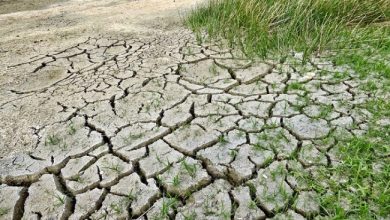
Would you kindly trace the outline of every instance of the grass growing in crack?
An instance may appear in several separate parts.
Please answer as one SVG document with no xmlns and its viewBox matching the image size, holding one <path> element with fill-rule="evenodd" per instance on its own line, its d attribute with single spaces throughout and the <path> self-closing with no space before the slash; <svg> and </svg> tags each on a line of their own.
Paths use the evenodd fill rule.
<svg viewBox="0 0 390 220">
<path fill-rule="evenodd" d="M 159 185 L 163 185 L 163 180 L 161 176 L 162 175 L 157 175 L 156 178 L 156 183 Z"/>
<path fill-rule="evenodd" d="M 285 182 L 283 182 L 279 185 L 278 194 L 282 196 L 280 197 L 284 199 L 283 200 L 287 201 L 290 197 L 290 194 L 288 192 L 286 188 L 283 184 Z"/>
<path fill-rule="evenodd" d="M 53 195 L 56 200 L 57 204 L 56 202 L 55 206 L 61 206 L 65 204 L 65 202 L 66 196 L 55 194 Z"/>
<path fill-rule="evenodd" d="M 63 150 L 64 150 L 68 149 L 68 144 L 62 141 L 64 140 L 62 139 L 57 135 L 52 134 L 54 135 L 50 135 L 46 138 L 45 142 L 45 146 L 58 146 Z"/>
<path fill-rule="evenodd" d="M 179 175 L 175 175 L 172 181 L 172 184 L 174 187 L 178 187 L 179 186 L 181 182 L 180 177 Z"/>
<path fill-rule="evenodd" d="M 340 149 L 340 156 L 342 163 L 338 166 L 334 168 L 333 172 L 329 170 L 324 170 L 326 176 L 336 175 L 342 176 L 349 181 L 341 184 L 335 181 L 323 179 L 330 185 L 331 192 L 324 195 L 321 199 L 321 205 L 325 213 L 337 219 L 369 219 L 388 218 L 390 211 L 390 188 L 389 186 L 390 172 L 389 158 L 383 157 L 383 153 L 389 153 L 390 145 L 389 137 L 385 142 L 378 142 L 378 136 L 386 136 L 382 132 L 374 131 L 370 131 L 368 135 L 374 135 L 376 140 L 370 140 L 370 137 L 353 138 L 345 142 Z M 323 189 L 321 184 L 314 182 L 312 185 L 319 190 Z"/>
<path fill-rule="evenodd" d="M 214 76 L 217 76 L 218 74 L 217 65 L 213 62 L 209 69 L 210 73 Z"/>
<path fill-rule="evenodd" d="M 373 74 L 376 74 L 386 79 L 390 79 L 390 66 L 385 61 L 389 59 L 390 49 L 390 27 L 383 27 L 382 29 L 374 28 L 370 29 L 374 36 L 371 36 L 373 40 L 369 40 L 361 42 L 355 42 L 349 45 L 349 50 L 343 50 L 337 51 L 337 54 L 331 58 L 335 65 L 348 65 L 357 73 L 360 78 L 365 78 Z M 351 49 L 353 51 L 351 54 Z"/>
<path fill-rule="evenodd" d="M 162 206 L 160 210 L 160 216 L 156 217 L 156 219 L 160 219 L 169 218 L 170 211 L 174 211 L 178 207 L 179 203 L 179 200 L 178 199 L 174 197 L 169 197 L 171 198 L 164 198 L 162 204 Z"/>
<path fill-rule="evenodd" d="M 263 151 L 265 149 L 263 145 L 259 143 L 254 143 L 256 144 L 251 145 L 251 147 L 252 145 L 256 152 L 257 151 Z"/>
<path fill-rule="evenodd" d="M 168 158 L 165 158 L 166 159 L 166 163 L 163 159 L 163 158 L 161 158 L 159 154 L 155 153 L 155 157 L 158 162 L 163 165 L 167 167 L 169 171 L 172 167 L 173 165 L 174 164 L 170 162 Z"/>
<path fill-rule="evenodd" d="M 131 189 L 131 191 L 126 195 L 126 199 L 129 203 L 130 202 L 134 201 L 137 197 L 133 192 L 133 189 Z"/>
<path fill-rule="evenodd" d="M 68 130 L 68 134 L 70 135 L 74 135 L 75 134 L 77 130 L 74 124 L 72 122 L 69 126 Z"/>
<path fill-rule="evenodd" d="M 387 25 L 381 23 L 389 21 L 390 11 L 390 4 L 388 0 L 335 0 L 331 1 L 321 0 L 301 0 L 297 1 L 283 0 L 211 0 L 192 11 L 185 23 L 197 33 L 204 31 L 212 38 L 225 38 L 230 45 L 239 46 L 246 54 L 264 57 L 275 51 L 279 53 L 287 53 L 293 50 L 303 52 L 304 58 L 311 54 L 331 48 L 343 48 L 355 42 L 371 41 L 375 36 L 386 36 L 382 27 Z"/>
<path fill-rule="evenodd" d="M 60 144 L 62 140 L 61 139 L 61 138 L 56 135 L 52 134 L 54 135 L 50 135 L 46 138 L 45 142 L 45 146 L 52 145 L 56 145 Z"/>
<path fill-rule="evenodd" d="M 226 139 L 225 135 L 222 135 L 218 137 L 218 141 L 221 145 L 225 145 L 229 143 L 230 142 Z"/>
<path fill-rule="evenodd" d="M 109 206 L 112 211 L 116 214 L 119 215 L 124 213 L 125 212 L 128 201 L 127 197 L 122 199 L 116 203 L 111 203 Z"/>
<path fill-rule="evenodd" d="M 83 174 L 77 174 L 73 176 L 71 180 L 79 183 L 84 183 L 85 180 L 83 176 L 81 175 Z"/>
<path fill-rule="evenodd" d="M 286 171 L 284 166 L 279 164 L 276 169 L 271 171 L 270 173 L 271 175 L 271 179 L 274 181 L 278 180 L 277 179 L 277 177 L 282 177 L 286 175 Z"/>
<path fill-rule="evenodd" d="M 68 144 L 67 143 L 63 143 L 59 145 L 62 150 L 64 150 L 68 149 Z"/>
<path fill-rule="evenodd" d="M 248 203 L 248 208 L 252 210 L 254 210 L 258 209 L 256 201 L 255 201 L 251 199 Z"/>
<path fill-rule="evenodd" d="M 181 163 L 181 167 L 184 168 L 184 169 L 191 177 L 195 177 L 197 171 L 197 167 L 196 164 L 191 164 L 187 163 L 184 159 Z"/>
<path fill-rule="evenodd" d="M 319 113 L 314 117 L 311 118 L 318 119 L 324 119 L 328 117 L 330 113 L 332 113 L 334 108 L 333 105 L 326 105 L 324 104 L 319 106 Z"/>
<path fill-rule="evenodd" d="M 230 149 L 229 151 L 229 155 L 231 158 L 235 158 L 238 154 L 238 150 L 236 149 Z"/>
<path fill-rule="evenodd" d="M 312 189 L 320 194 L 321 214 L 327 216 L 331 219 L 385 219 L 389 218 L 390 208 L 390 187 L 389 183 L 390 175 L 390 158 L 388 157 L 390 150 L 390 140 L 389 136 L 390 126 L 378 126 L 374 124 L 376 120 L 390 115 L 388 110 L 389 102 L 379 99 L 370 101 L 379 105 L 368 105 L 376 107 L 371 110 L 373 114 L 373 124 L 364 136 L 347 138 L 341 141 L 334 147 L 339 163 L 330 168 L 322 167 L 317 169 L 316 176 L 300 171 L 296 173 L 296 177 L 311 189 Z M 342 177 L 341 181 L 338 177 Z"/>
<path fill-rule="evenodd" d="M 5 215 L 9 213 L 10 209 L 8 208 L 6 208 L 0 207 L 0 217 Z"/>
<path fill-rule="evenodd" d="M 288 85 L 288 90 L 300 90 L 304 91 L 306 90 L 304 84 L 302 83 L 297 82 L 293 82 Z"/>
<path fill-rule="evenodd" d="M 118 174 L 120 174 L 123 170 L 124 168 L 118 163 L 108 163 L 102 168 L 106 169 L 111 170 Z"/>
</svg>

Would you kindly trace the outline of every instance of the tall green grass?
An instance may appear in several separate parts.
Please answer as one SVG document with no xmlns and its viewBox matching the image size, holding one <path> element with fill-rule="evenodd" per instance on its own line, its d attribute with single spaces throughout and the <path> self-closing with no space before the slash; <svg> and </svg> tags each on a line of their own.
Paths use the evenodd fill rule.
<svg viewBox="0 0 390 220">
<path fill-rule="evenodd" d="M 247 55 L 265 56 L 271 52 L 287 52 L 292 50 L 303 52 L 307 55 L 329 49 L 339 48 L 354 42 L 370 40 L 375 35 L 376 41 L 387 40 L 389 31 L 390 0 L 262 0 L 211 0 L 192 11 L 186 21 L 190 28 L 197 32 L 207 31 L 209 37 L 221 37 L 228 40 L 230 44 L 241 47 Z M 378 30 L 382 33 L 378 35 Z"/>
</svg>

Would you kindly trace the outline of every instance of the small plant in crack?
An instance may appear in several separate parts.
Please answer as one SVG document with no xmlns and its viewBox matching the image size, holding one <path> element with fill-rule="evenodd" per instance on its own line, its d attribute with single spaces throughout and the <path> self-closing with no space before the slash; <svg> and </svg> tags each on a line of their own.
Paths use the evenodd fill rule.
<svg viewBox="0 0 390 220">
<path fill-rule="evenodd" d="M 286 174 L 286 171 L 283 165 L 282 166 L 281 164 L 277 166 L 276 169 L 272 170 L 270 173 L 273 181 L 275 181 L 277 176 L 282 177 Z"/>
<path fill-rule="evenodd" d="M 289 192 L 288 194 L 286 187 L 282 184 L 285 182 L 281 182 L 280 187 L 279 185 L 279 190 L 278 190 L 281 196 L 284 201 L 287 201 L 290 197 Z"/>
<path fill-rule="evenodd" d="M 136 199 L 136 195 L 133 193 L 133 189 L 131 189 L 131 191 L 126 195 L 126 199 L 130 202 L 134 201 Z"/>
<path fill-rule="evenodd" d="M 221 145 L 225 145 L 229 143 L 230 142 L 226 139 L 225 135 L 222 135 L 218 137 L 218 141 Z"/>
<path fill-rule="evenodd" d="M 201 35 L 201 33 L 200 35 L 197 31 L 195 35 L 197 44 L 200 45 L 203 43 L 203 37 Z"/>
<path fill-rule="evenodd" d="M 158 153 L 155 153 L 156 160 L 161 164 L 164 164 L 164 162 L 161 157 L 160 157 Z"/>
<path fill-rule="evenodd" d="M 302 109 L 307 106 L 310 105 L 311 101 L 310 97 L 307 95 L 303 95 L 305 96 L 300 96 L 297 98 L 295 103 L 293 104 L 299 109 L 297 110 Z"/>
<path fill-rule="evenodd" d="M 263 132 L 263 133 L 257 135 L 257 140 L 262 141 L 266 141 L 270 140 L 270 138 L 267 134 Z"/>
<path fill-rule="evenodd" d="M 248 208 L 252 210 L 258 209 L 257 208 L 257 201 L 256 203 L 257 198 L 254 200 L 251 199 L 248 203 Z"/>
<path fill-rule="evenodd" d="M 190 122 L 186 122 L 188 123 L 183 124 L 181 128 L 179 129 L 181 130 L 185 130 L 190 128 L 191 127 L 191 123 Z"/>
<path fill-rule="evenodd" d="M 10 211 L 10 209 L 8 208 L 0 207 L 0 217 L 5 215 L 9 213 Z"/>
<path fill-rule="evenodd" d="M 270 203 L 275 203 L 276 201 L 277 192 L 276 192 L 273 194 L 267 194 L 267 191 L 264 190 L 263 192 L 263 196 L 261 196 L 265 199 L 263 200 Z"/>
<path fill-rule="evenodd" d="M 210 73 L 215 76 L 218 75 L 218 72 L 216 64 L 215 65 L 214 61 L 209 69 Z"/>
<path fill-rule="evenodd" d="M 58 146 L 63 150 L 69 149 L 68 148 L 68 144 L 67 143 L 63 143 Z"/>
<path fill-rule="evenodd" d="M 69 126 L 68 130 L 68 134 L 70 135 L 74 135 L 75 134 L 77 130 L 74 124 L 72 122 Z"/>
<path fill-rule="evenodd" d="M 164 198 L 162 204 L 162 206 L 160 212 L 160 217 L 164 218 L 165 217 L 169 217 L 169 213 L 172 209 L 172 211 L 176 209 L 179 203 L 177 198 L 173 197 L 169 198 Z"/>
<path fill-rule="evenodd" d="M 193 55 L 193 51 L 191 47 L 187 47 L 187 54 L 189 55 Z"/>
<path fill-rule="evenodd" d="M 53 195 L 56 201 L 55 207 L 56 205 L 57 207 L 60 206 L 64 205 L 65 203 L 66 196 L 62 195 L 55 194 Z"/>
<path fill-rule="evenodd" d="M 195 177 L 197 171 L 197 167 L 196 164 L 191 164 L 187 163 L 184 159 L 181 163 L 181 167 L 184 168 L 184 169 L 191 177 Z"/>
<path fill-rule="evenodd" d="M 158 185 L 162 185 L 163 184 L 163 180 L 161 176 L 162 175 L 158 175 L 154 178 L 156 178 L 156 182 Z"/>
<path fill-rule="evenodd" d="M 346 79 L 349 75 L 348 73 L 344 72 L 336 72 L 335 74 L 334 72 L 333 78 L 337 80 L 336 82 L 340 82 L 341 80 Z"/>
<path fill-rule="evenodd" d="M 76 175 L 72 177 L 72 181 L 78 182 L 79 183 L 83 183 L 84 181 L 84 179 L 81 174 L 76 174 Z"/>
<path fill-rule="evenodd" d="M 272 139 L 276 141 L 274 142 L 279 142 L 283 140 L 283 141 L 288 142 L 289 142 L 289 140 L 284 131 L 280 130 L 275 137 L 275 138 Z"/>
<path fill-rule="evenodd" d="M 256 143 L 252 145 L 256 152 L 257 151 L 261 151 L 265 149 L 263 145 L 259 143 Z"/>
<path fill-rule="evenodd" d="M 229 154 L 231 158 L 235 158 L 238 154 L 238 150 L 236 149 L 230 149 L 229 152 Z"/>
<path fill-rule="evenodd" d="M 239 138 L 247 136 L 246 135 L 245 131 L 241 130 L 239 130 L 237 134 L 238 139 Z"/>
<path fill-rule="evenodd" d="M 304 91 L 306 90 L 304 84 L 302 83 L 296 82 L 292 82 L 292 83 L 288 85 L 288 90 L 300 90 Z"/>
<path fill-rule="evenodd" d="M 184 198 L 188 198 L 192 196 L 192 191 L 190 190 L 188 190 L 184 192 L 184 196 L 185 194 Z"/>
<path fill-rule="evenodd" d="M 274 159 L 271 155 L 271 157 L 266 158 L 263 164 L 269 164 L 273 162 L 274 160 Z"/>
<path fill-rule="evenodd" d="M 172 184 L 174 187 L 178 187 L 179 186 L 181 182 L 180 177 L 179 175 L 175 175 L 172 181 Z"/>
<path fill-rule="evenodd" d="M 121 214 L 125 211 L 123 210 L 124 208 L 124 204 L 121 203 L 124 201 L 122 201 L 118 203 L 111 203 L 110 205 L 111 211 L 112 209 L 114 213 L 117 214 Z"/>
<path fill-rule="evenodd" d="M 114 171 L 114 172 L 119 174 L 120 173 L 123 171 L 123 167 L 118 163 L 110 163 L 106 164 L 103 168 Z"/>
<path fill-rule="evenodd" d="M 248 186 L 249 190 L 251 193 L 251 194 L 254 193 L 252 194 L 256 193 L 256 189 L 255 185 L 251 182 L 248 182 L 246 185 Z"/>
<path fill-rule="evenodd" d="M 253 118 L 250 119 L 251 128 L 254 129 L 259 129 L 260 127 L 260 125 L 258 121 Z"/>
<path fill-rule="evenodd" d="M 52 145 L 57 145 L 61 143 L 61 138 L 56 135 L 50 135 L 46 138 L 45 142 L 45 146 Z"/>
<path fill-rule="evenodd" d="M 268 129 L 276 128 L 280 126 L 279 125 L 278 122 L 274 121 L 271 121 L 267 123 L 264 127 Z"/>
<path fill-rule="evenodd" d="M 321 105 L 320 107 L 320 111 L 317 117 L 315 118 L 324 118 L 328 117 L 328 116 L 333 110 L 333 105 Z"/>
<path fill-rule="evenodd" d="M 166 166 L 167 170 L 167 171 L 171 171 L 169 170 L 173 167 L 173 163 L 168 160 L 170 159 L 166 158 L 166 162 L 159 156 L 160 155 L 156 153 L 155 156 L 157 161 L 164 166 Z"/>
<path fill-rule="evenodd" d="M 157 100 L 153 100 L 150 105 L 155 109 L 159 109 L 160 108 L 162 104 L 161 99 L 155 99 Z"/>
</svg>

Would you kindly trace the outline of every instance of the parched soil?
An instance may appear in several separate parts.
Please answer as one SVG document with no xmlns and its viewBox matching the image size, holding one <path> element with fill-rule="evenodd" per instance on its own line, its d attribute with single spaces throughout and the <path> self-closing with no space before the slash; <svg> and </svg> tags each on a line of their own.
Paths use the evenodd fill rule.
<svg viewBox="0 0 390 220">
<path fill-rule="evenodd" d="M 295 63 L 302 63 L 299 53 L 282 63 L 271 60 L 262 62 L 245 59 L 239 52 L 219 47 L 218 42 L 200 43 L 192 33 L 181 26 L 178 12 L 187 9 L 192 1 L 144 1 L 69 1 L 40 10 L 0 15 L 0 73 L 0 219 L 127 219 L 263 219 L 267 218 L 296 219 L 311 218 L 321 213 L 316 193 L 297 180 L 296 171 L 306 171 L 316 175 L 317 167 L 330 167 L 338 163 L 336 144 L 340 138 L 364 133 L 370 113 L 357 105 L 370 97 L 368 92 L 358 88 L 361 82 L 348 67 L 335 67 L 326 59 L 314 58 L 304 66 L 297 67 Z M 341 68 L 350 75 L 336 80 L 323 72 L 337 73 Z"/>
</svg>

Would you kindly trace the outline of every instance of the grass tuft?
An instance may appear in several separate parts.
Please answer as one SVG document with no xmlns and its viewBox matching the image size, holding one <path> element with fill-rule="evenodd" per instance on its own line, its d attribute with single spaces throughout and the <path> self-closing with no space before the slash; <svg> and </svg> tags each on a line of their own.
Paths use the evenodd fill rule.
<svg viewBox="0 0 390 220">
<path fill-rule="evenodd" d="M 293 51 L 303 52 L 305 58 L 311 54 L 331 49 L 339 49 L 351 44 L 360 44 L 367 41 L 374 41 L 377 46 L 389 41 L 389 27 L 388 23 L 390 15 L 390 0 L 298 0 L 294 1 L 286 0 L 211 0 L 205 4 L 197 7 L 186 20 L 187 25 L 199 35 L 206 31 L 209 37 L 226 39 L 230 45 L 239 46 L 246 55 L 265 57 L 273 52 L 286 53 Z"/>
</svg>

